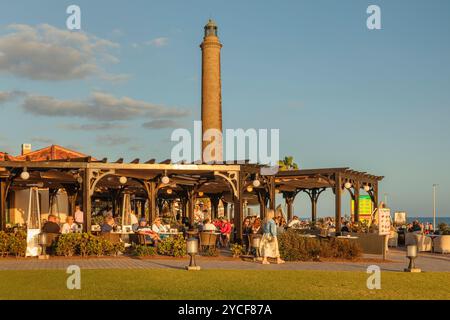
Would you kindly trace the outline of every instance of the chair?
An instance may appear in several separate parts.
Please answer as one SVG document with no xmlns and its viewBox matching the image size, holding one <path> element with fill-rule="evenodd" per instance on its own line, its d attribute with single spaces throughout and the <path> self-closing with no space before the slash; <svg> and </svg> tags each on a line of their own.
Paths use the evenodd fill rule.
<svg viewBox="0 0 450 320">
<path fill-rule="evenodd" d="M 250 234 L 249 236 L 249 240 L 251 249 L 255 251 L 255 257 L 258 258 L 260 257 L 260 241 L 262 237 L 262 235 L 260 234 Z"/>
<path fill-rule="evenodd" d="M 434 252 L 443 253 L 450 253 L 450 235 L 443 235 L 434 239 Z"/>
<path fill-rule="evenodd" d="M 216 248 L 217 234 L 216 234 L 209 232 L 200 232 L 199 234 L 200 244 L 202 251 L 204 251 L 209 248 L 213 248 L 214 249 Z"/>
<path fill-rule="evenodd" d="M 120 234 L 106 233 L 102 233 L 100 236 L 105 239 L 109 241 L 114 244 L 117 243 L 119 243 L 121 239 L 121 235 Z"/>
<path fill-rule="evenodd" d="M 397 247 L 398 245 L 398 233 L 394 231 L 391 231 L 388 242 L 388 247 Z"/>
<path fill-rule="evenodd" d="M 419 252 L 428 251 L 432 251 L 432 239 L 428 237 L 423 234 L 412 232 L 410 232 L 406 234 L 405 239 L 405 246 L 412 245 L 416 245 Z"/>
</svg>

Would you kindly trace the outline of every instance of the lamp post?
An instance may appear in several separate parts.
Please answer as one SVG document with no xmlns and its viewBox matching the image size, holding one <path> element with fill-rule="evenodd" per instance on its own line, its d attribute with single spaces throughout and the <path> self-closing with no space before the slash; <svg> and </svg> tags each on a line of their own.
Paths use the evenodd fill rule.
<svg viewBox="0 0 450 320">
<path fill-rule="evenodd" d="M 198 252 L 198 239 L 192 237 L 188 239 L 186 243 L 187 247 L 187 252 L 190 256 L 190 262 L 189 266 L 185 266 L 188 271 L 197 271 L 201 269 L 200 266 L 196 266 L 195 256 Z"/>
<path fill-rule="evenodd" d="M 388 195 L 388 193 L 384 193 L 384 203 L 387 207 L 388 205 L 387 206 L 388 201 L 387 203 L 389 193 Z"/>
<path fill-rule="evenodd" d="M 405 270 L 403 271 L 408 272 L 420 273 L 422 269 L 416 268 L 415 269 L 415 265 L 414 261 L 417 257 L 417 246 L 415 245 L 410 245 L 408 246 L 407 247 L 407 257 L 410 261 L 409 262 L 408 268 L 403 269 Z"/>
<path fill-rule="evenodd" d="M 436 227 L 436 186 L 437 188 L 438 184 L 433 184 L 433 231 L 436 230 L 437 230 Z"/>
</svg>

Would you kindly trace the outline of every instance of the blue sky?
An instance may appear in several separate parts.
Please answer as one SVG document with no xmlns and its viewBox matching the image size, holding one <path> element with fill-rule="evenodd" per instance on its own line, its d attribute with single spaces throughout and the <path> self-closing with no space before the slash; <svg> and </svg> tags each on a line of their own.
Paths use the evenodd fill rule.
<svg viewBox="0 0 450 320">
<path fill-rule="evenodd" d="M 0 62 L 0 149 L 17 155 L 21 143 L 30 142 L 34 149 L 53 143 L 74 148 L 97 157 L 135 159 L 168 159 L 172 145 L 169 140 L 172 128 L 153 129 L 159 123 L 153 114 L 141 113 L 123 117 L 118 109 L 114 116 L 103 114 L 101 107 L 96 114 L 50 113 L 47 105 L 59 107 L 59 101 L 71 106 L 77 103 L 95 107 L 101 101 L 109 101 L 119 107 L 124 103 L 158 109 L 162 116 L 181 126 L 192 128 L 192 121 L 200 118 L 201 41 L 204 23 L 211 17 L 218 23 L 222 49 L 223 120 L 225 128 L 280 128 L 280 155 L 293 155 L 302 168 L 347 166 L 386 177 L 381 186 L 381 199 L 386 192 L 390 206 L 395 210 L 405 210 L 412 216 L 431 216 L 432 183 L 438 183 L 438 215 L 450 215 L 449 187 L 450 121 L 450 1 L 361 1 L 129 1 L 1 1 L 0 5 L 0 50 L 6 46 L 12 50 L 11 35 L 33 37 L 32 29 L 48 37 L 54 46 L 72 46 L 57 38 L 58 30 L 65 30 L 66 9 L 69 4 L 78 4 L 82 11 L 82 32 L 88 35 L 82 44 L 89 44 L 81 56 L 72 56 L 74 64 L 81 62 L 88 68 L 94 65 L 95 71 L 58 75 L 59 79 L 50 79 L 33 68 L 29 70 L 14 69 Z M 366 9 L 371 3 L 381 7 L 382 30 L 368 30 Z M 319 215 L 333 215 L 333 198 L 330 191 L 319 201 Z M 310 210 L 306 195 L 300 195 L 295 204 L 296 214 L 307 216 Z M 49 62 L 49 69 L 75 71 L 65 63 L 56 59 Z M 44 64 L 48 58 L 33 54 L 30 58 Z M 10 28 L 13 24 L 27 25 L 29 29 Z M 32 111 L 39 102 L 41 109 Z M 24 99 L 30 99 L 26 108 Z M 40 28 L 43 23 L 51 27 Z"/>
</svg>

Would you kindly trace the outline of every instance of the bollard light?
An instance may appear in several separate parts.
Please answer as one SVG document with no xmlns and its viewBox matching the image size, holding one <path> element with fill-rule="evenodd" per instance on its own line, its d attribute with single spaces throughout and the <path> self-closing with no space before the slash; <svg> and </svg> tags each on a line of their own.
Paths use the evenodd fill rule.
<svg viewBox="0 0 450 320">
<path fill-rule="evenodd" d="M 190 256 L 190 262 L 189 266 L 185 266 L 188 271 L 196 271 L 200 270 L 200 266 L 196 266 L 195 256 L 198 252 L 198 239 L 196 238 L 192 237 L 188 239 L 187 240 L 186 244 L 187 248 L 187 252 Z"/>
<path fill-rule="evenodd" d="M 415 265 L 414 261 L 417 257 L 417 246 L 415 245 L 411 245 L 407 246 L 407 253 L 406 255 L 409 260 L 409 264 L 407 269 L 406 267 L 404 270 L 406 272 L 421 272 L 421 269 L 415 267 Z"/>
<path fill-rule="evenodd" d="M 41 253 L 38 258 L 41 259 L 48 259 L 49 257 L 46 252 L 46 249 L 48 244 L 48 240 L 47 233 L 41 233 L 39 234 L 38 235 L 38 244 L 42 247 L 41 252 Z"/>
</svg>

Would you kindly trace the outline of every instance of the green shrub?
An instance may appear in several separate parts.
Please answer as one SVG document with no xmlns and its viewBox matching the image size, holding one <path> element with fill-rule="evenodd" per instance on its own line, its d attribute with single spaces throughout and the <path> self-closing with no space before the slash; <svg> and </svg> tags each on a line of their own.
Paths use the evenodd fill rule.
<svg viewBox="0 0 450 320">
<path fill-rule="evenodd" d="M 238 257 L 243 254 L 244 254 L 244 250 L 243 246 L 237 243 L 233 243 L 235 244 L 231 244 L 230 248 L 231 254 L 232 252 L 233 257 Z"/>
<path fill-rule="evenodd" d="M 76 254 L 79 246 L 81 235 L 76 233 L 69 233 L 67 234 L 63 234 L 59 236 L 58 240 L 55 245 L 55 251 L 56 255 L 68 257 L 70 257 Z"/>
<path fill-rule="evenodd" d="M 208 247 L 207 248 L 207 249 L 202 251 L 201 254 L 202 255 L 204 256 L 215 257 L 219 256 L 219 250 L 215 247 L 210 247 L 212 246 Z"/>
<path fill-rule="evenodd" d="M 70 233 L 68 234 L 64 234 L 60 236 L 55 246 L 55 254 L 62 256 L 71 256 L 78 254 L 84 257 L 89 256 L 118 255 L 119 252 L 125 252 L 125 247 L 123 242 L 113 243 L 106 239 L 99 237 L 97 237 L 89 233 Z"/>
<path fill-rule="evenodd" d="M 0 231 L 0 257 L 4 257 L 8 255 L 9 251 L 9 235 L 3 231 Z"/>
<path fill-rule="evenodd" d="M 9 236 L 8 243 L 9 253 L 16 256 L 17 257 L 24 257 L 26 253 L 27 244 L 26 237 L 26 232 L 21 230 L 15 233 L 11 233 Z"/>
<path fill-rule="evenodd" d="M 183 236 L 179 235 L 174 237 L 169 237 L 159 242 L 158 245 L 157 250 L 158 254 L 163 255 L 177 257 L 182 257 L 186 255 L 186 241 Z"/>
<path fill-rule="evenodd" d="M 148 256 L 153 256 L 157 254 L 157 251 L 155 247 L 148 246 L 142 245 L 133 245 L 132 248 L 132 254 L 135 256 L 143 257 Z"/>
<path fill-rule="evenodd" d="M 362 250 L 358 243 L 353 241 L 339 240 L 333 238 L 329 240 L 325 239 L 311 238 L 303 237 L 295 231 L 288 231 L 278 236 L 280 254 L 283 259 L 289 261 L 306 261 L 317 260 L 321 258 L 334 258 L 351 260 L 362 256 Z"/>
</svg>

